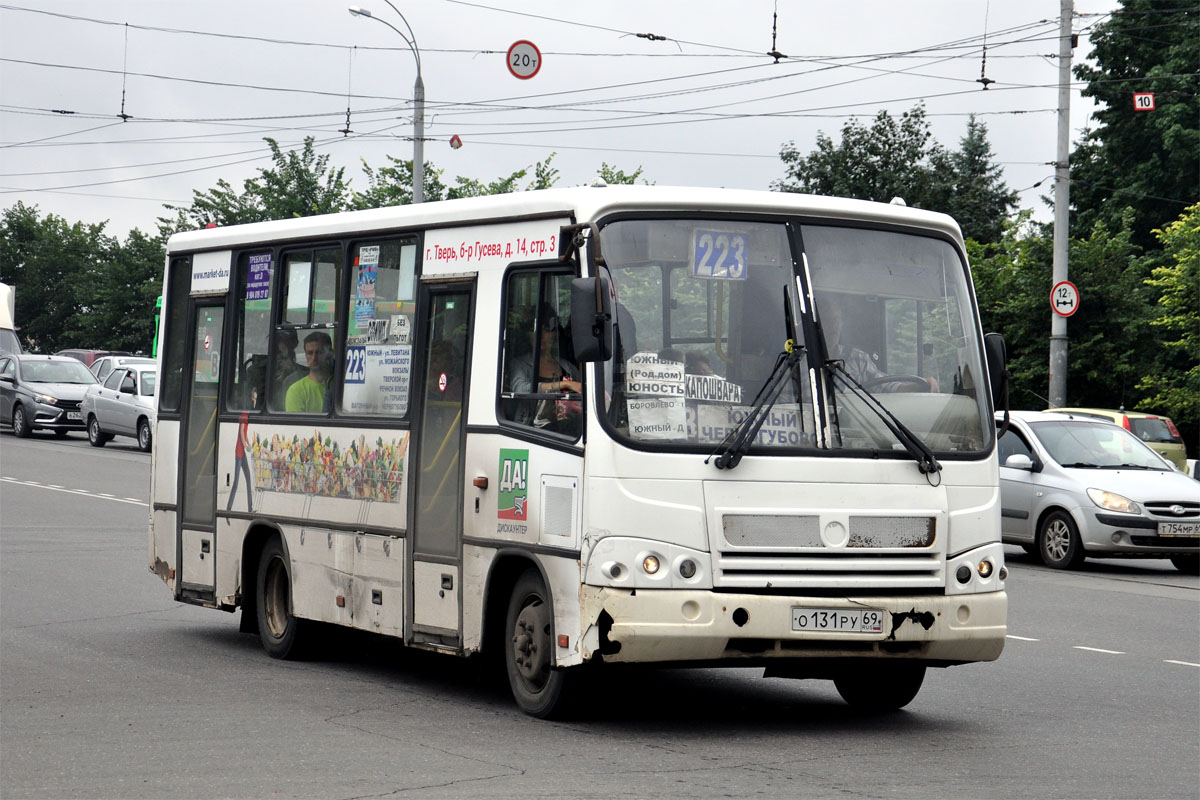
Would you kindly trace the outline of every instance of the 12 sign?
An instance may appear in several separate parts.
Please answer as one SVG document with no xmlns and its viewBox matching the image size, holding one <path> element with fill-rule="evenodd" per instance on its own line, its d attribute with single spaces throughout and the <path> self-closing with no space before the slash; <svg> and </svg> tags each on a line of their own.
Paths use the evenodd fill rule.
<svg viewBox="0 0 1200 800">
<path fill-rule="evenodd" d="M 1058 315 L 1064 317 L 1071 317 L 1079 308 L 1079 293 L 1077 287 L 1069 281 L 1061 281 L 1053 286 L 1050 298 L 1052 309 Z"/>
</svg>

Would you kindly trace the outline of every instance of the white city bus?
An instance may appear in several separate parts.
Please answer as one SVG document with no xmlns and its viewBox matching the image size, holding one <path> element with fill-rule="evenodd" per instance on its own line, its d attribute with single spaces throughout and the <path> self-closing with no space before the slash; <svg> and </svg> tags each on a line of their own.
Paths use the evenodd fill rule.
<svg viewBox="0 0 1200 800">
<path fill-rule="evenodd" d="M 182 602 L 234 611 L 274 658 L 296 658 L 311 644 L 314 623 L 336 624 L 399 638 L 408 646 L 463 656 L 501 650 L 515 700 L 530 715 L 560 712 L 585 666 L 607 662 L 764 666 L 767 676 L 831 679 L 848 703 L 876 709 L 900 708 L 916 696 L 927 669 L 997 659 L 1005 643 L 1006 613 L 993 411 L 1004 368 L 1002 339 L 982 335 L 960 230 L 948 216 L 891 205 L 780 193 L 688 188 L 593 186 L 388 208 L 177 234 L 168 244 L 149 542 L 150 567 Z"/>
</svg>

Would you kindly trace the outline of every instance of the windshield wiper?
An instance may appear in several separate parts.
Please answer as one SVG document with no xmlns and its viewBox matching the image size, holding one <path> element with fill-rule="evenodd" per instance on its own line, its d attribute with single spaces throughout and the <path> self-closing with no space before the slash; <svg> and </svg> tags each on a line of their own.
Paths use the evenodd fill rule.
<svg viewBox="0 0 1200 800">
<path fill-rule="evenodd" d="M 1102 468 L 1101 465 L 1089 462 L 1075 462 L 1071 463 L 1059 464 L 1064 468 L 1073 468 L 1096 469 Z"/>
<path fill-rule="evenodd" d="M 942 467 L 929 447 L 882 404 L 878 399 L 847 372 L 842 361 L 832 359 L 825 362 L 825 366 L 836 379 L 840 380 L 843 385 L 877 415 L 894 436 L 916 462 L 920 472 L 926 476 L 939 472 Z"/>
<path fill-rule="evenodd" d="M 735 468 L 752 444 L 783 389 L 787 378 L 793 374 L 805 349 L 801 346 L 795 346 L 790 339 L 786 349 L 778 355 L 774 368 L 756 396 L 749 411 L 705 460 L 706 465 L 716 454 L 715 466 L 719 469 L 730 469 Z"/>
<path fill-rule="evenodd" d="M 1150 470 L 1155 470 L 1159 468 L 1139 464 L 1121 463 L 1122 464 L 1109 465 L 1105 465 L 1099 468 L 1106 469 L 1127 469 Z"/>
</svg>

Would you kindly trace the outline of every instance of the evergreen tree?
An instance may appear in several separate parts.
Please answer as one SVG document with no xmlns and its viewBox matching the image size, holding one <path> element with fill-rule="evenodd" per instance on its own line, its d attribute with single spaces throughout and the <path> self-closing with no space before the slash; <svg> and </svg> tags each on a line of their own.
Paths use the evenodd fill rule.
<svg viewBox="0 0 1200 800">
<path fill-rule="evenodd" d="M 1119 10 L 1089 32 L 1095 64 L 1081 63 L 1074 68 L 1075 77 L 1088 82 L 1082 93 L 1102 104 L 1094 114 L 1097 125 L 1087 133 L 1071 157 L 1071 200 L 1076 213 L 1071 227 L 1089 231 L 1096 221 L 1103 221 L 1112 229 L 1119 227 L 1125 208 L 1132 208 L 1134 241 L 1148 250 L 1160 246 L 1152 232 L 1200 200 L 1200 104 L 1195 70 L 1200 62 L 1200 9 L 1185 0 L 1121 0 Z M 1152 111 L 1135 111 L 1132 98 L 1133 92 L 1154 92 L 1156 108 Z"/>
</svg>

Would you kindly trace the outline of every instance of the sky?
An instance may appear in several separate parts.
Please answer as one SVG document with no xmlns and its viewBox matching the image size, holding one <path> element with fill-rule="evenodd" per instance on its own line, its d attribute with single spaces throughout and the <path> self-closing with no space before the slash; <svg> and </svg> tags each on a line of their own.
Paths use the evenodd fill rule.
<svg viewBox="0 0 1200 800">
<path fill-rule="evenodd" d="M 786 174 L 779 150 L 789 141 L 803 154 L 813 151 L 819 131 L 839 142 L 842 125 L 854 118 L 868 125 L 881 109 L 896 117 L 923 101 L 936 140 L 956 149 L 973 112 L 984 125 L 1007 184 L 1039 219 L 1048 219 L 1056 145 L 1058 1 L 1043 0 L 862 0 L 820 3 L 800 0 L 607 0 L 590 4 L 524 0 L 376 0 L 353 0 L 375 17 L 353 16 L 341 0 L 0 0 L 0 209 L 22 202 L 74 222 L 108 222 L 107 232 L 123 238 L 131 228 L 154 233 L 156 219 L 224 179 L 236 187 L 271 163 L 264 136 L 292 149 L 310 135 L 358 191 L 368 188 L 362 165 L 388 166 L 388 156 L 412 159 L 414 52 L 396 30 L 414 34 L 426 93 L 425 160 L 450 186 L 456 176 L 492 181 L 552 156 L 561 187 L 589 183 L 603 162 L 661 185 L 768 189 Z M 1074 0 L 1075 64 L 1090 54 L 1088 30 L 1116 8 L 1116 0 Z M 523 80 L 510 73 L 507 52 L 516 41 L 531 42 L 542 56 L 537 74 Z M 1093 107 L 1075 82 L 1071 94 L 1072 143 L 1087 129 Z"/>
</svg>

